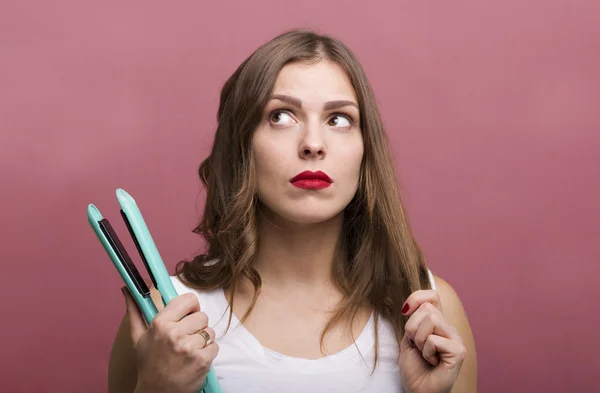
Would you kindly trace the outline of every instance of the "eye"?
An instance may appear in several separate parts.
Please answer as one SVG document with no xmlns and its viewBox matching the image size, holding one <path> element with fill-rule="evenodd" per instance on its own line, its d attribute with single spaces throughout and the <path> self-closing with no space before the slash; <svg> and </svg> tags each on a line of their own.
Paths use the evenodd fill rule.
<svg viewBox="0 0 600 393">
<path fill-rule="evenodd" d="M 345 128 L 351 126 L 353 122 L 352 121 L 347 115 L 341 114 L 335 114 L 328 122 L 329 126 Z"/>
<path fill-rule="evenodd" d="M 293 118 L 290 115 L 290 114 L 285 111 L 279 110 L 272 112 L 270 116 L 270 121 L 277 125 L 285 125 L 294 122 Z"/>
</svg>

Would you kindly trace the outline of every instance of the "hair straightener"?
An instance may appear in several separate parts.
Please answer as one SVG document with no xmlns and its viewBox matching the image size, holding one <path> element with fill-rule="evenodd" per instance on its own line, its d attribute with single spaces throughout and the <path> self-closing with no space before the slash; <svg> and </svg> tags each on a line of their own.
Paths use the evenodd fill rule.
<svg viewBox="0 0 600 393">
<path fill-rule="evenodd" d="M 89 204 L 87 209 L 88 221 L 96 234 L 142 313 L 148 325 L 158 312 L 151 298 L 149 288 L 145 283 L 108 220 L 102 216 L 100 212 L 93 204 Z M 151 279 L 154 286 L 160 292 L 164 306 L 178 295 L 171 281 L 170 277 L 134 199 L 123 189 L 117 189 L 116 195 L 121 208 L 120 212 Z M 222 393 L 212 366 L 211 367 L 200 393 Z"/>
</svg>

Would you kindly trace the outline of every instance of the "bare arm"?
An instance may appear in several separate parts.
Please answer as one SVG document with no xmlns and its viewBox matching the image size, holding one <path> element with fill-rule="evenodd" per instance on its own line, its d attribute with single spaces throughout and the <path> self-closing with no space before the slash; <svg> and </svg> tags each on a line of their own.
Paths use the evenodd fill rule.
<svg viewBox="0 0 600 393">
<path fill-rule="evenodd" d="M 136 354 L 131 336 L 131 332 L 127 315 L 124 315 L 116 335 L 111 351 L 108 370 L 108 393 L 133 393 L 137 383 L 137 365 Z M 162 310 L 163 306 L 160 294 L 155 288 L 151 287 L 151 296 L 158 310 Z"/>
<path fill-rule="evenodd" d="M 477 393 L 477 363 L 475 343 L 470 325 L 465 311 L 458 295 L 450 285 L 449 283 L 435 275 L 435 281 L 442 305 L 443 313 L 448 322 L 453 325 L 462 339 L 466 350 L 466 356 L 455 384 L 451 393 Z"/>
</svg>

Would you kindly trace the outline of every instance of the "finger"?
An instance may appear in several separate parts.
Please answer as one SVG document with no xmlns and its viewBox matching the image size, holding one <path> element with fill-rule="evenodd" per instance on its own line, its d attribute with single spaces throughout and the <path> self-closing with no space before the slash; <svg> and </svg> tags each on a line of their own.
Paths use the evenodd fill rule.
<svg viewBox="0 0 600 393">
<path fill-rule="evenodd" d="M 412 314 L 405 325 L 405 331 L 410 338 L 414 340 L 418 330 L 422 324 L 424 320 L 429 318 L 433 318 L 433 322 L 440 321 L 445 321 L 444 317 L 440 310 L 433 305 L 429 303 L 422 303 Z"/>
<path fill-rule="evenodd" d="M 438 292 L 435 290 L 417 290 L 410 295 L 406 300 L 401 310 L 404 315 L 409 315 L 419 308 L 420 305 L 424 303 L 430 303 L 441 311 L 442 311 L 442 307 L 440 298 Z"/>
<path fill-rule="evenodd" d="M 180 332 L 184 334 L 193 334 L 199 330 L 206 328 L 208 325 L 208 317 L 204 312 L 199 311 L 188 315 L 181 320 L 177 325 Z"/>
<path fill-rule="evenodd" d="M 175 297 L 156 315 L 155 319 L 159 319 L 163 321 L 177 322 L 189 314 L 200 311 L 200 307 L 198 299 L 193 293 L 187 293 Z"/>
<path fill-rule="evenodd" d="M 430 363 L 436 367 L 440 362 L 445 365 L 454 367 L 461 364 L 466 356 L 466 348 L 461 342 L 436 335 L 430 335 L 426 341 L 422 353 L 423 357 Z"/>
<path fill-rule="evenodd" d="M 402 353 L 407 350 L 414 347 L 415 349 L 414 343 L 411 342 L 407 334 L 405 333 L 401 341 L 400 346 L 400 352 Z"/>
<path fill-rule="evenodd" d="M 429 335 L 433 334 L 462 342 L 462 340 L 454 328 L 446 320 L 440 311 L 432 305 L 428 303 L 423 303 L 417 312 L 422 312 L 424 316 L 421 319 L 415 332 L 409 331 L 409 337 L 413 339 L 417 347 L 422 350 Z"/>
<path fill-rule="evenodd" d="M 216 357 L 219 351 L 219 347 L 218 344 L 213 342 L 207 346 L 203 349 L 202 350 L 202 354 L 204 358 L 209 364 L 213 362 L 213 361 Z"/>
<path fill-rule="evenodd" d="M 213 329 L 209 327 L 204 327 L 206 328 L 199 329 L 196 333 L 191 335 L 192 345 L 193 348 L 204 349 L 208 348 L 215 343 L 215 333 Z M 207 340 L 201 332 L 205 331 L 209 337 Z"/>
<path fill-rule="evenodd" d="M 410 340 L 413 340 L 412 344 L 414 347 L 414 339 L 418 329 L 424 319 L 428 313 L 427 307 L 419 307 L 409 318 L 407 322 L 404 327 L 405 335 L 407 335 Z"/>
<path fill-rule="evenodd" d="M 147 328 L 146 322 L 142 315 L 142 314 L 126 286 L 121 288 L 121 289 L 125 298 L 126 306 L 126 312 L 128 321 L 130 328 L 131 338 L 135 346 Z"/>
</svg>

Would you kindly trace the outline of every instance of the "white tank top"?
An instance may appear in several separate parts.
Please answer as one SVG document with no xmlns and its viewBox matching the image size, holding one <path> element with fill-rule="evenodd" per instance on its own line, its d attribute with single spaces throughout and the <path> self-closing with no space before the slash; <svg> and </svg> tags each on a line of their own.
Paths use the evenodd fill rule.
<svg viewBox="0 0 600 393">
<path fill-rule="evenodd" d="M 212 364 L 223 393 L 323 393 L 340 392 L 347 393 L 370 392 L 383 392 L 390 393 L 403 392 L 397 363 L 398 347 L 391 324 L 383 319 L 379 324 L 379 358 L 374 373 L 370 375 L 373 366 L 374 346 L 373 315 L 369 320 L 363 331 L 357 338 L 355 344 L 335 354 L 314 360 L 289 357 L 262 347 L 256 338 L 249 333 L 233 314 L 230 329 L 225 333 L 229 316 L 227 300 L 222 289 L 211 291 L 200 291 L 187 287 L 176 277 L 172 275 L 171 279 L 179 295 L 191 292 L 198 297 L 202 311 L 208 315 L 210 327 L 215 330 L 219 353 Z M 429 272 L 432 289 L 436 288 L 431 270 Z"/>
</svg>

